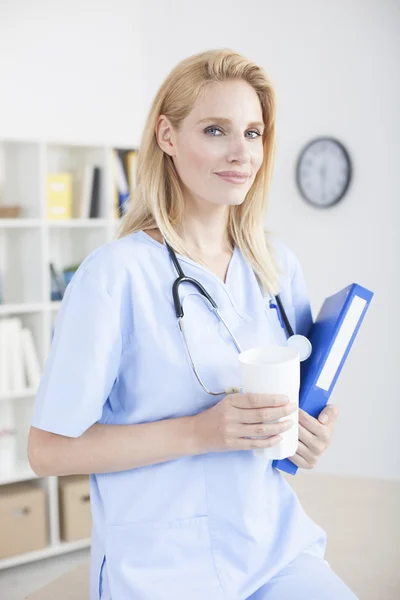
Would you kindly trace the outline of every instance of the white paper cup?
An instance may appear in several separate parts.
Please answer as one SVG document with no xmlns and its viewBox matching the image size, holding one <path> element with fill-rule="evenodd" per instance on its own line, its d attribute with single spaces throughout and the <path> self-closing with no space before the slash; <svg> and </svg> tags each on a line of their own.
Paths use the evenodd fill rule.
<svg viewBox="0 0 400 600">
<path fill-rule="evenodd" d="M 280 394 L 289 397 L 290 401 L 296 403 L 298 408 L 300 382 L 300 359 L 298 351 L 294 348 L 278 346 L 251 348 L 239 354 L 241 381 L 241 386 L 244 393 Z M 271 422 L 276 422 L 289 419 L 293 421 L 293 426 L 287 431 L 280 433 L 282 440 L 270 448 L 257 449 L 253 450 L 254 454 L 270 460 L 281 459 L 292 456 L 298 451 L 298 409 L 294 413 Z"/>
</svg>

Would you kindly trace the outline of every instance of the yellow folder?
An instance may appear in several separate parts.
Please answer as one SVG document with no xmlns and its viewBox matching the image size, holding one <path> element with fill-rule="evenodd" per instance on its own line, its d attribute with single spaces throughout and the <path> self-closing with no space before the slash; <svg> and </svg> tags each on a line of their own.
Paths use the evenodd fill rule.
<svg viewBox="0 0 400 600">
<path fill-rule="evenodd" d="M 72 218 L 72 175 L 69 173 L 56 173 L 47 175 L 47 218 L 53 220 L 60 220 Z"/>
</svg>

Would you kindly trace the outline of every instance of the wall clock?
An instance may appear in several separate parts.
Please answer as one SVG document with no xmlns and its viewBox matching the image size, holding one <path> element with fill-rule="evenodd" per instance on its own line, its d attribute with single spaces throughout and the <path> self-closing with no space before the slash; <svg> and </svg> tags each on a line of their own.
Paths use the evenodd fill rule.
<svg viewBox="0 0 400 600">
<path fill-rule="evenodd" d="M 319 208 L 331 207 L 339 202 L 344 196 L 349 186 L 352 175 L 352 168 L 349 154 L 342 143 L 332 137 L 319 137 L 308 143 L 302 150 L 297 161 L 296 172 L 296 180 L 297 186 L 303 198 L 312 205 Z"/>
</svg>

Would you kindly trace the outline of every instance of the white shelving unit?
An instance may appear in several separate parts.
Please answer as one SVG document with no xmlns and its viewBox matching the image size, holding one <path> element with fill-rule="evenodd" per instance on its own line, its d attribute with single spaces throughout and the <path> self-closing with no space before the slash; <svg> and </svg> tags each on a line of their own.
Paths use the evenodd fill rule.
<svg viewBox="0 0 400 600">
<path fill-rule="evenodd" d="M 19 204 L 22 208 L 20 218 L 0 219 L 0 271 L 3 301 L 0 305 L 0 318 L 18 315 L 24 326 L 31 329 L 42 369 L 50 349 L 52 329 L 61 302 L 51 302 L 50 261 L 60 271 L 67 266 L 80 263 L 93 249 L 114 239 L 119 222 L 114 216 L 113 146 L 89 146 L 6 140 L 0 140 L 0 204 L 9 205 Z M 37 477 L 30 468 L 27 459 L 27 439 L 36 389 L 27 389 L 0 397 L 0 402 L 11 402 L 17 434 L 17 465 L 15 471 L 0 478 L 0 486 L 20 481 L 28 481 L 45 489 L 47 493 L 49 528 L 48 548 L 0 560 L 0 570 L 9 567 L 79 549 L 90 545 L 90 538 L 69 543 L 60 541 L 58 486 L 58 477 Z M 87 163 L 101 167 L 100 218 L 93 219 L 47 220 L 46 215 L 46 178 L 49 173 L 70 172 L 75 182 L 83 165 Z M 77 194 L 77 188 L 73 188 L 73 193 Z"/>
</svg>

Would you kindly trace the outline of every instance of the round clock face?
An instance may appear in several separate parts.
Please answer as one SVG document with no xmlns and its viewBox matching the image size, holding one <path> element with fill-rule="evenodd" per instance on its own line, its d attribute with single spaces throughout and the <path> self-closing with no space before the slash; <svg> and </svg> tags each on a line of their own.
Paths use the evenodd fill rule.
<svg viewBox="0 0 400 600">
<path fill-rule="evenodd" d="M 343 145 L 333 138 L 317 138 L 309 143 L 302 151 L 297 162 L 296 175 L 296 180 L 300 193 L 306 201 L 320 208 L 332 206 L 341 200 L 348 188 L 351 177 L 351 164 L 349 155 Z"/>
</svg>

